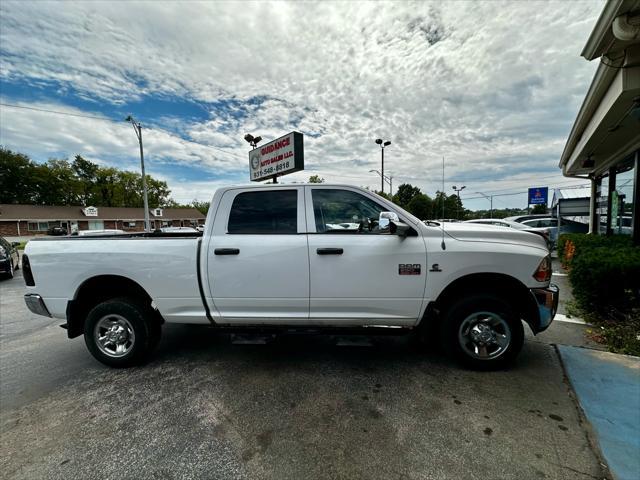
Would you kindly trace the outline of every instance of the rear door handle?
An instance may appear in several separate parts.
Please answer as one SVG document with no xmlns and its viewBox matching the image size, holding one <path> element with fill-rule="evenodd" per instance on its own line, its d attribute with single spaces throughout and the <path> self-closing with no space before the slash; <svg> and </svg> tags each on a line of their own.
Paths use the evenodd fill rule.
<svg viewBox="0 0 640 480">
<path fill-rule="evenodd" d="M 343 249 L 341 248 L 318 248 L 317 250 L 317 254 L 320 255 L 342 255 L 343 253 Z"/>
<path fill-rule="evenodd" d="M 213 251 L 215 255 L 238 255 L 241 251 L 237 248 L 217 248 Z"/>
</svg>

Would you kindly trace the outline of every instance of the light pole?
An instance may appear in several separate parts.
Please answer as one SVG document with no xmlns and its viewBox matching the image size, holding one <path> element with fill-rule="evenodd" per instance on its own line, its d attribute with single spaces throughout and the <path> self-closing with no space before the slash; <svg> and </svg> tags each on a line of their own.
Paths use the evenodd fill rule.
<svg viewBox="0 0 640 480">
<path fill-rule="evenodd" d="M 144 162 L 143 145 L 142 138 L 142 129 L 141 124 L 134 119 L 130 114 L 125 120 L 126 121 L 131 123 L 133 127 L 139 142 L 141 168 L 143 191 L 143 195 L 145 220 L 145 231 L 149 232 L 150 230 L 149 208 L 148 203 L 148 192 L 147 188 L 145 171 Z"/>
<path fill-rule="evenodd" d="M 383 140 L 379 138 L 375 140 L 376 144 L 380 145 L 381 149 L 381 190 L 383 194 L 384 192 L 384 183 L 385 179 L 384 172 L 384 151 L 385 147 L 386 147 L 392 143 L 389 141 L 383 141 Z"/>
<path fill-rule="evenodd" d="M 473 192 L 480 195 L 481 195 L 487 199 L 490 200 L 490 217 L 488 218 L 493 218 L 493 195 L 491 195 L 489 196 L 481 192 Z"/>
<path fill-rule="evenodd" d="M 458 187 L 454 185 L 453 188 L 454 190 L 457 194 L 458 199 L 457 208 L 457 219 L 460 220 L 459 209 L 461 203 L 460 198 L 460 192 L 466 188 L 467 187 L 463 185 L 462 187 L 458 188 Z"/>
<path fill-rule="evenodd" d="M 390 194 L 392 197 L 392 183 L 393 177 L 384 175 L 379 171 L 374 169 L 369 171 L 371 173 L 376 173 L 382 177 L 389 185 L 390 190 Z"/>
</svg>

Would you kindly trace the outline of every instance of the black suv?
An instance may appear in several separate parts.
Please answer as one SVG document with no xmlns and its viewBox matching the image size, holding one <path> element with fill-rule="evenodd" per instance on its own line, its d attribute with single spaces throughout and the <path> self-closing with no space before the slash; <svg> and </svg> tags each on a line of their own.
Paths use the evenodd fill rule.
<svg viewBox="0 0 640 480">
<path fill-rule="evenodd" d="M 14 274 L 14 271 L 18 269 L 20 265 L 20 259 L 17 247 L 20 243 L 16 242 L 11 243 L 2 237 L 0 237 L 0 276 L 7 278 L 13 278 Z"/>
</svg>

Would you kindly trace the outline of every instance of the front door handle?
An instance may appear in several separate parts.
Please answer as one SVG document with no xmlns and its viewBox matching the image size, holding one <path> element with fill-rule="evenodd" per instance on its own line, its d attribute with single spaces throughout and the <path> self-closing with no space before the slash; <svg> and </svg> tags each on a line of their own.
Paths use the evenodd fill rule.
<svg viewBox="0 0 640 480">
<path fill-rule="evenodd" d="M 317 254 L 320 255 L 342 255 L 343 253 L 343 249 L 341 248 L 318 248 L 317 250 Z"/>
<path fill-rule="evenodd" d="M 241 251 L 237 248 L 217 248 L 213 251 L 215 255 L 238 255 Z"/>
</svg>

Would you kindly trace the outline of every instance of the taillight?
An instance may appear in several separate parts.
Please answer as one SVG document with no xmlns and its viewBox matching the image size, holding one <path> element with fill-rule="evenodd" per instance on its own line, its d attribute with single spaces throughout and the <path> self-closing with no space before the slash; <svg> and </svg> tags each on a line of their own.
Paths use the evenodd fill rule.
<svg viewBox="0 0 640 480">
<path fill-rule="evenodd" d="M 35 286 L 34 278 L 32 273 L 28 256 L 23 254 L 22 259 L 22 263 L 23 277 L 27 286 Z"/>
<path fill-rule="evenodd" d="M 552 271 L 551 259 L 550 256 L 545 256 L 542 260 L 533 275 L 534 279 L 535 279 L 539 282 L 546 282 L 551 279 Z"/>
</svg>

